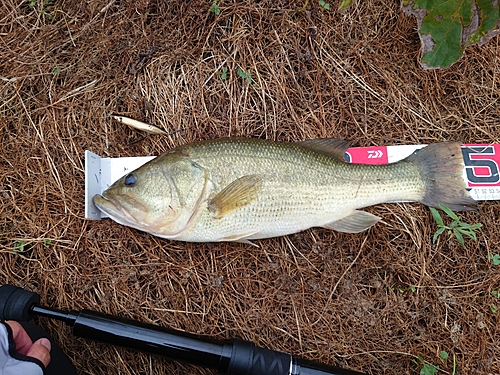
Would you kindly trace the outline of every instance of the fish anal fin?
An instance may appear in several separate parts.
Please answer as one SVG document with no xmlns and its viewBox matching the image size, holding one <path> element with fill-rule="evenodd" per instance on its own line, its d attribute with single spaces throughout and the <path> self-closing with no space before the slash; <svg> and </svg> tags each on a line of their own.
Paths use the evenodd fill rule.
<svg viewBox="0 0 500 375">
<path fill-rule="evenodd" d="M 358 233 L 368 229 L 377 223 L 381 218 L 368 212 L 356 210 L 339 220 L 334 221 L 330 223 L 323 225 L 324 228 L 331 229 L 341 232 L 350 233 Z"/>
<path fill-rule="evenodd" d="M 211 199 L 208 201 L 208 208 L 215 213 L 215 219 L 219 219 L 226 215 L 247 205 L 256 199 L 258 196 L 262 182 L 261 176 L 257 175 L 246 175 L 232 182 Z"/>
<path fill-rule="evenodd" d="M 220 241 L 224 241 L 241 243 L 250 245 L 258 248 L 260 246 L 256 244 L 247 239 L 249 237 L 259 232 L 257 231 L 252 231 L 250 232 L 244 233 L 240 233 L 224 237 L 220 239 Z"/>
<path fill-rule="evenodd" d="M 340 160 L 345 161 L 344 155 L 348 148 L 350 144 L 350 142 L 343 139 L 327 138 L 322 139 L 316 139 L 297 142 L 295 143 L 301 146 L 320 152 L 330 155 Z"/>
</svg>

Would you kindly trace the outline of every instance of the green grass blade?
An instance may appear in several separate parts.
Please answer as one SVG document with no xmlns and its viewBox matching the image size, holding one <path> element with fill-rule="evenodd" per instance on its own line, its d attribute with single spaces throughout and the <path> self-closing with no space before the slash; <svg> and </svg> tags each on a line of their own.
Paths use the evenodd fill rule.
<svg viewBox="0 0 500 375">
<path fill-rule="evenodd" d="M 434 243 L 438 240 L 436 239 L 448 228 L 442 227 L 440 227 L 434 234 L 432 242 Z"/>
<path fill-rule="evenodd" d="M 442 204 L 439 204 L 439 207 L 451 218 L 455 221 L 459 221 L 459 219 L 457 215 L 450 209 L 446 206 Z"/>
<path fill-rule="evenodd" d="M 465 247 L 465 244 L 463 236 L 460 232 L 459 230 L 454 230 L 454 234 L 457 239 L 461 245 Z"/>
<path fill-rule="evenodd" d="M 433 217 L 436 222 L 440 227 L 444 226 L 443 220 L 441 216 L 438 211 L 434 208 L 433 207 L 429 207 Z"/>
</svg>

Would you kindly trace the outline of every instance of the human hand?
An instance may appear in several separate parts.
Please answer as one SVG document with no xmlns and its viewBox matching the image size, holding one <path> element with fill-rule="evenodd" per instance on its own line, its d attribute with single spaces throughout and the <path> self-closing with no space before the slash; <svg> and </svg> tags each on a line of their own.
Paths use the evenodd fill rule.
<svg viewBox="0 0 500 375">
<path fill-rule="evenodd" d="M 51 345 L 50 341 L 46 338 L 42 338 L 38 340 L 33 343 L 31 339 L 22 326 L 18 322 L 14 321 L 6 321 L 5 323 L 9 325 L 11 329 L 13 334 L 13 338 L 16 344 L 16 351 L 21 354 L 37 359 L 46 367 L 50 362 L 51 358 L 50 355 Z"/>
</svg>

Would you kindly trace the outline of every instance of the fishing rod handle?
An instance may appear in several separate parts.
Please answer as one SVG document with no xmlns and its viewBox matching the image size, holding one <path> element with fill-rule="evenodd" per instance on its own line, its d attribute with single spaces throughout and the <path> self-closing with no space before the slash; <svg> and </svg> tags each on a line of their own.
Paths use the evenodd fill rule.
<svg viewBox="0 0 500 375">
<path fill-rule="evenodd" d="M 252 343 L 237 339 L 230 341 L 222 342 L 210 341 L 184 332 L 166 329 L 158 326 L 141 323 L 136 321 L 126 320 L 88 310 L 67 312 L 39 305 L 40 299 L 39 295 L 11 285 L 2 285 L 0 289 L 0 319 L 29 321 L 33 315 L 41 316 L 62 321 L 71 328 L 75 336 L 103 342 L 160 355 L 192 364 L 217 369 L 221 374 L 234 375 L 363 375 L 362 373 L 324 365 L 294 357 L 289 354 L 264 348 L 258 347 Z"/>
<path fill-rule="evenodd" d="M 220 374 L 233 375 L 360 375 L 360 373 L 324 365 L 293 357 L 289 354 L 260 347 L 250 342 L 238 339 L 226 342 L 215 342 L 207 341 L 193 335 L 133 321 L 124 320 L 87 310 L 79 312 L 70 312 L 67 317 L 66 324 L 72 327 L 73 335 L 80 337 L 163 356 L 195 365 L 217 369 Z M 33 312 L 43 308 L 35 306 Z"/>
<path fill-rule="evenodd" d="M 79 312 L 72 312 L 67 315 L 66 324 L 72 327 L 75 336 L 108 343 L 141 351 L 159 355 L 197 365 L 217 369 L 220 374 L 233 375 L 362 375 L 361 373 L 325 365 L 293 357 L 290 354 L 259 347 L 252 343 L 238 339 L 234 339 L 229 342 L 212 342 L 184 332 L 167 329 L 134 321 L 125 320 L 87 310 Z M 43 309 L 35 305 L 32 312 Z"/>
</svg>

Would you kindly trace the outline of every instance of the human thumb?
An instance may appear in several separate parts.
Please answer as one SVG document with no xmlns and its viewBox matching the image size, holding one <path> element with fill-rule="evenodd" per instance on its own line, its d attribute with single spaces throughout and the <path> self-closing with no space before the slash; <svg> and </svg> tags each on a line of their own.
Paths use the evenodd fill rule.
<svg viewBox="0 0 500 375">
<path fill-rule="evenodd" d="M 50 354 L 51 346 L 51 342 L 46 338 L 41 338 L 33 343 L 33 344 L 26 354 L 27 356 L 32 357 L 38 359 L 46 368 L 51 360 Z"/>
</svg>

